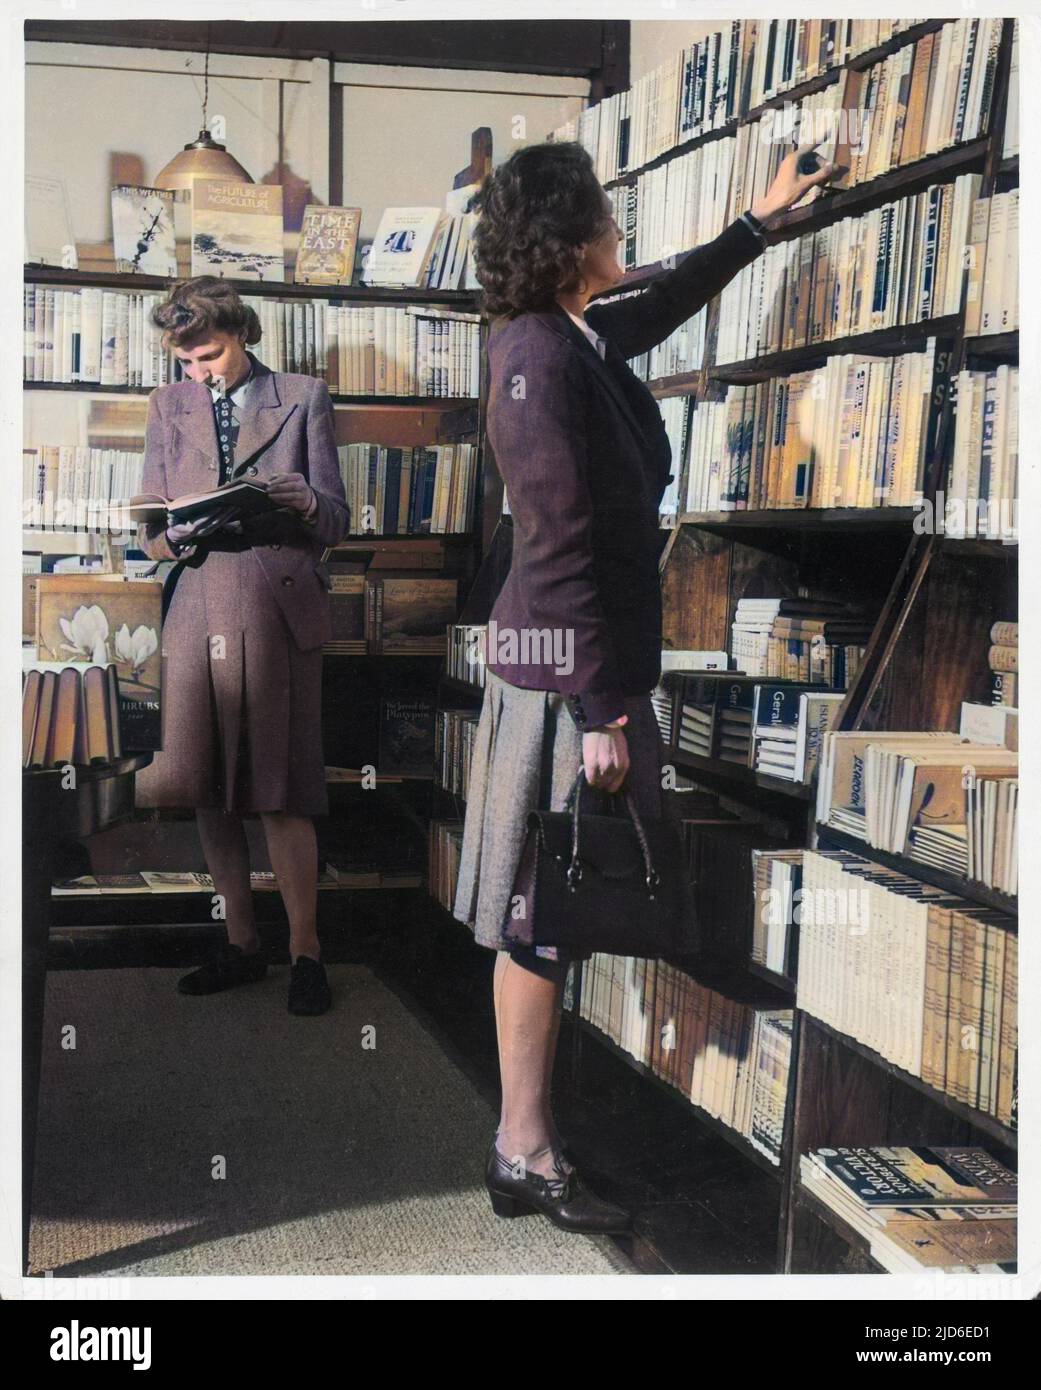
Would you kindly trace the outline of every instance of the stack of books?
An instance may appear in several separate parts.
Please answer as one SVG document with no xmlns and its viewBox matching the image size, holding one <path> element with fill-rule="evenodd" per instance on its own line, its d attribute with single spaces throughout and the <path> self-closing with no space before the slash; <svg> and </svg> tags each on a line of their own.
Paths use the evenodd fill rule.
<svg viewBox="0 0 1041 1390">
<path fill-rule="evenodd" d="M 629 367 L 639 379 L 648 382 L 692 372 L 703 368 L 705 361 L 707 313 L 703 308 L 672 332 L 667 338 L 644 353 L 628 360 Z M 613 297 L 612 302 L 629 296 L 619 295 Z"/>
<path fill-rule="evenodd" d="M 965 254 L 980 183 L 979 174 L 962 174 L 949 183 L 931 185 L 923 191 L 772 246 L 730 281 L 720 295 L 716 362 L 722 364 L 960 312 Z"/>
<path fill-rule="evenodd" d="M 351 515 L 351 535 L 448 534 L 468 532 L 472 525 L 476 480 L 476 445 L 469 443 L 397 447 L 359 442 L 338 446 L 340 470 Z"/>
<path fill-rule="evenodd" d="M 584 970 L 580 1015 L 608 1039 L 697 1106 L 747 1138 L 753 1146 L 778 1165 L 791 1051 L 792 1012 L 735 1000 L 704 985 L 667 962 L 595 954 Z"/>
<path fill-rule="evenodd" d="M 255 309 L 264 335 L 251 351 L 272 370 L 310 375 L 325 379 L 333 393 L 348 395 L 475 397 L 479 394 L 480 354 L 480 315 L 428 306 L 338 303 L 319 298 L 290 300 L 244 295 L 243 301 Z M 87 287 L 68 289 L 28 284 L 24 300 L 24 371 L 27 382 L 92 383 L 147 389 L 181 378 L 174 354 L 160 348 L 159 331 L 151 326 L 148 314 L 163 296 Z"/>
<path fill-rule="evenodd" d="M 988 198 L 978 198 L 974 206 L 967 253 L 969 272 L 966 309 L 965 332 L 967 336 L 1008 332 L 1019 328 L 1019 192 L 1017 188 L 1004 193 L 994 193 Z"/>
<path fill-rule="evenodd" d="M 487 625 L 450 623 L 446 629 L 446 675 L 454 680 L 483 689 L 486 683 L 485 647 L 487 634 Z"/>
<path fill-rule="evenodd" d="M 969 870 L 967 827 L 979 801 L 986 809 L 988 831 L 973 862 L 977 878 L 982 859 L 997 866 L 996 874 L 1004 882 L 1014 871 L 1013 801 L 996 786 L 984 794 L 985 783 L 1018 777 L 1018 751 L 963 739 L 959 734 L 935 731 L 835 732 L 824 733 L 818 785 L 817 818 L 888 852 L 935 863 L 939 857 L 950 872 L 966 874 Z"/>
<path fill-rule="evenodd" d="M 1014 918 L 845 851 L 804 850 L 799 925 L 798 1006 L 837 1030 L 852 1037 L 928 1085 L 1010 1125 L 1017 1082 L 1017 997 L 1018 942 Z"/>
<path fill-rule="evenodd" d="M 463 821 L 432 819 L 429 826 L 428 845 L 428 891 L 448 912 L 452 912 L 458 879 L 463 830 Z"/>
<path fill-rule="evenodd" d="M 370 572 L 366 574 L 365 593 L 365 631 L 367 650 L 373 654 L 441 655 L 443 647 L 443 635 L 448 619 L 457 612 L 458 582 L 455 578 L 421 573 Z"/>
<path fill-rule="evenodd" d="M 752 849 L 752 872 L 755 908 L 754 912 L 751 959 L 776 973 L 790 978 L 794 978 L 797 935 L 797 924 L 802 893 L 802 850 L 789 851 Z"/>
<path fill-rule="evenodd" d="M 723 401 L 698 400 L 692 411 L 687 452 L 673 455 L 685 511 L 696 513 L 753 509 L 912 506 L 922 498 L 936 340 L 929 338 L 924 351 L 881 357 L 849 353 L 830 357 L 822 367 L 747 385 L 730 385 Z"/>
<path fill-rule="evenodd" d="M 947 496 L 944 500 L 943 529 L 951 537 L 982 537 L 1012 542 L 1018 540 L 1018 418 L 1019 408 L 1018 367 L 1002 365 L 987 371 L 962 370 L 956 375 L 954 389 L 955 434 Z"/>
<path fill-rule="evenodd" d="M 874 624 L 839 601 L 807 598 L 746 598 L 738 601 L 732 631 L 731 655 L 736 668 L 750 675 L 808 682 L 834 690 L 846 690 L 857 669 Z"/>
<path fill-rule="evenodd" d="M 1004 158 L 1011 158 L 1019 155 L 1019 111 L 1020 93 L 1019 70 L 1020 27 L 1018 17 L 1014 21 L 1008 87 L 1008 95 L 1003 136 L 1003 145 L 1002 154 Z"/>
<path fill-rule="evenodd" d="M 450 709 L 437 710 L 434 740 L 437 784 L 465 800 L 467 796 L 474 744 L 479 716 L 472 710 Z"/>
<path fill-rule="evenodd" d="M 150 311 L 164 301 L 164 295 L 90 287 L 68 289 L 29 283 L 24 288 L 24 379 L 31 383 L 92 383 L 149 389 L 177 379 L 174 353 L 161 347 L 160 331 L 151 324 Z"/>
<path fill-rule="evenodd" d="M 812 782 L 818 765 L 823 736 L 833 724 L 845 696 L 841 693 L 787 684 L 756 685 L 753 725 L 755 767 L 760 772 L 792 782 L 807 785 Z"/>
<path fill-rule="evenodd" d="M 912 1147 L 821 1148 L 799 1156 L 801 1185 L 868 1240 L 870 1255 L 890 1273 L 901 1273 L 933 1269 L 960 1273 L 997 1274 L 1015 1271 L 1018 1186 L 1017 1175 L 982 1148 L 920 1145 Z"/>
<path fill-rule="evenodd" d="M 22 765 L 24 769 L 39 770 L 70 766 L 112 763 L 123 756 L 120 722 L 119 684 L 116 664 L 99 665 L 54 662 L 33 664 L 25 673 L 22 697 Z"/>
<path fill-rule="evenodd" d="M 993 625 L 990 634 L 991 645 L 988 651 L 988 663 L 992 676 L 992 695 L 994 704 L 1018 707 L 1018 623 L 1013 621 L 999 621 Z"/>
<path fill-rule="evenodd" d="M 607 183 L 695 137 L 723 128 L 738 117 L 793 88 L 881 44 L 912 26 L 913 20 L 812 19 L 746 20 L 734 20 L 680 51 L 625 90 L 603 100 L 553 131 L 549 139 L 580 142 L 592 156 L 599 181 Z M 970 21 L 973 35 L 980 21 Z"/>
<path fill-rule="evenodd" d="M 81 532 L 106 531 L 116 533 L 135 529 L 123 509 L 131 497 L 141 492 L 145 456 L 137 451 L 81 446 L 36 444 L 22 449 L 22 526 L 32 529 Z"/>
</svg>

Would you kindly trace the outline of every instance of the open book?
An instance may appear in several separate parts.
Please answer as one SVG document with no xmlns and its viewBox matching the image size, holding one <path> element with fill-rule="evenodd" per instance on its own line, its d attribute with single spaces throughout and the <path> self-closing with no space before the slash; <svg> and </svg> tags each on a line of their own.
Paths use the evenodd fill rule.
<svg viewBox="0 0 1041 1390">
<path fill-rule="evenodd" d="M 210 491 L 183 496 L 172 500 L 155 495 L 137 495 L 131 499 L 125 510 L 132 524 L 166 520 L 170 525 L 215 517 L 218 512 L 227 512 L 230 518 L 239 519 L 278 509 L 278 505 L 268 497 L 266 485 L 255 481 L 235 481 Z"/>
</svg>

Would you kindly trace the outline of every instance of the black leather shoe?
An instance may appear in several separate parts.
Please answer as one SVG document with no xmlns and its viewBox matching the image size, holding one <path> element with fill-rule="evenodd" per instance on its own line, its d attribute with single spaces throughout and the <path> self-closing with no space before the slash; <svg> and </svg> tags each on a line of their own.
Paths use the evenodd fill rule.
<svg viewBox="0 0 1041 1390">
<path fill-rule="evenodd" d="M 301 954 L 291 967 L 288 1001 L 288 1010 L 293 1014 L 315 1016 L 325 1012 L 331 1007 L 331 993 L 323 963 Z"/>
<path fill-rule="evenodd" d="M 266 974 L 267 964 L 266 955 L 262 947 L 249 954 L 245 954 L 240 947 L 226 942 L 212 960 L 178 980 L 178 991 L 184 994 L 197 996 L 215 993 L 243 984 L 259 981 Z"/>
<path fill-rule="evenodd" d="M 566 1172 L 557 1167 L 558 1176 L 548 1179 L 537 1173 L 527 1173 L 523 1177 L 515 1175 L 512 1164 L 500 1155 L 494 1141 L 487 1156 L 486 1183 L 495 1215 L 509 1219 L 536 1212 L 545 1215 L 560 1229 L 587 1234 L 621 1234 L 631 1229 L 631 1215 L 622 1208 L 601 1200 L 585 1188 L 574 1169 Z"/>
</svg>

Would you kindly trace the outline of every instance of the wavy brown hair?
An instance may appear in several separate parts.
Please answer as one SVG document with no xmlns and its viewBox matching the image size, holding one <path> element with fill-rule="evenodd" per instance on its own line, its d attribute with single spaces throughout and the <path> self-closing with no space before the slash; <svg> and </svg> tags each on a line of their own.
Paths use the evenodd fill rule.
<svg viewBox="0 0 1041 1390">
<path fill-rule="evenodd" d="M 154 308 L 151 314 L 152 323 L 163 331 L 166 346 L 185 347 L 199 341 L 205 341 L 215 331 L 222 331 L 241 338 L 247 345 L 260 342 L 262 335 L 259 319 L 255 311 L 244 303 L 232 285 L 227 281 L 215 276 L 200 276 L 179 283 L 172 288 L 166 300 Z"/>
<path fill-rule="evenodd" d="M 480 213 L 473 231 L 475 269 L 482 288 L 481 307 L 488 315 L 512 317 L 524 312 L 550 307 L 558 291 L 570 289 L 579 281 L 580 245 L 595 240 L 609 223 L 611 214 L 605 211 L 605 195 L 587 150 L 576 142 L 549 142 L 520 148 L 486 177 L 472 205 Z"/>
</svg>

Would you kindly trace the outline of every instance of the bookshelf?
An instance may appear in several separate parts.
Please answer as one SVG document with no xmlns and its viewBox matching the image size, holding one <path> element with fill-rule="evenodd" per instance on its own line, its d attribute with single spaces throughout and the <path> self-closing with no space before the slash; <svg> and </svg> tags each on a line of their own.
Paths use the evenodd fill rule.
<svg viewBox="0 0 1041 1390">
<path fill-rule="evenodd" d="M 483 404 L 480 389 L 472 396 L 345 394 L 330 388 L 337 419 L 337 444 L 364 442 L 392 448 L 481 441 Z M 408 652 L 326 653 L 323 663 L 323 722 L 330 727 L 346 699 L 359 724 L 372 732 L 371 747 L 355 747 L 351 766 L 380 762 L 375 741 L 382 701 L 398 688 L 427 692 L 432 705 L 436 702 L 442 656 Z M 443 574 L 456 578 L 461 602 L 472 580 L 479 559 L 483 503 L 479 446 L 476 453 L 473 525 L 466 532 L 350 533 L 326 555 L 330 562 L 363 560 L 420 573 Z M 327 777 L 329 812 L 318 822 L 320 867 L 337 844 L 350 848 L 341 827 L 357 818 L 362 790 L 375 795 L 411 826 L 410 838 L 423 831 L 433 808 L 433 772 L 413 776 L 377 771 L 375 791 L 358 777 Z M 232 279 L 240 294 L 293 302 L 430 308 L 475 313 L 475 291 L 354 285 L 330 286 Z M 135 532 L 23 528 L 23 549 L 49 555 L 101 555 L 103 571 L 121 569 L 123 549 L 135 544 Z M 142 293 L 166 291 L 182 277 L 124 274 L 112 267 L 83 270 L 32 264 L 24 266 L 24 285 L 75 289 L 96 288 Z M 403 848 L 408 863 L 399 871 L 385 865 L 377 875 L 345 874 L 346 883 L 321 883 L 319 899 L 360 891 L 417 891 L 425 881 L 420 860 Z M 143 443 L 144 404 L 152 388 L 94 382 L 25 381 L 24 390 L 55 400 L 87 396 L 114 397 L 141 402 L 139 450 Z M 124 898 L 140 913 L 161 900 L 153 893 L 92 892 L 55 897 L 55 912 L 66 926 L 91 915 L 88 904 Z M 478 181 L 491 163 L 490 132 L 483 128 L 471 134 L 469 162 L 455 177 L 456 188 Z M 174 899 L 179 921 L 191 916 L 193 893 L 162 893 L 162 901 Z M 150 810 L 146 817 L 169 828 L 184 818 L 181 811 Z M 419 554 L 434 539 L 439 545 L 440 565 Z M 253 884 L 257 903 L 270 896 L 270 888 Z M 327 755 L 327 763 L 348 765 L 348 759 Z"/>
<path fill-rule="evenodd" d="M 754 508 L 690 513 L 681 510 L 663 544 L 662 570 L 665 641 L 674 648 L 725 649 L 737 602 L 746 595 L 859 598 L 877 615 L 870 641 L 833 726 L 841 730 L 956 729 L 960 701 L 988 698 L 987 643 L 992 621 L 1016 618 L 1017 545 L 986 537 L 961 538 L 918 529 L 918 506 Z M 778 992 L 794 1010 L 777 1205 L 777 1271 L 790 1273 L 884 1272 L 865 1238 L 800 1180 L 799 1155 L 825 1145 L 979 1144 L 1014 1168 L 1017 1131 L 994 1116 L 936 1088 L 799 1007 L 797 968 L 790 977 L 749 958 L 751 923 L 740 918 L 724 923 L 719 938 L 769 999 Z M 968 277 L 963 271 L 958 312 L 734 361 L 716 361 L 720 300 L 708 305 L 703 364 L 697 369 L 646 383 L 655 397 L 690 396 L 697 402 L 723 399 L 724 389 L 817 368 L 843 352 L 887 357 L 922 351 L 928 338 L 936 340 L 925 439 L 924 505 L 934 504 L 945 488 L 953 452 L 953 381 L 960 370 L 1018 364 L 1018 331 L 965 335 Z M 980 198 L 1018 186 L 1018 157 L 1002 154 L 1013 28 L 1008 18 L 1001 25 L 986 133 L 843 189 L 833 190 L 779 217 L 766 236 L 770 245 L 792 240 L 967 174 L 980 175 Z M 668 747 L 666 759 L 695 783 L 768 820 L 790 848 L 840 848 L 956 895 L 968 905 L 1003 913 L 1005 929 L 1015 932 L 1017 901 L 1008 895 L 901 855 L 887 854 L 816 819 L 816 788 L 788 783 L 748 767 Z M 684 141 L 604 186 L 617 189 L 756 120 L 765 112 L 839 81 L 839 65 L 712 130 Z M 727 1138 L 744 1158 L 752 1158 L 742 1136 L 695 1106 L 581 1016 L 581 985 L 573 1006 L 572 1025 L 657 1086 L 665 1085 L 699 1122 Z M 933 19 L 913 26 L 843 65 L 861 71 L 954 21 Z M 613 294 L 649 286 L 661 271 L 653 264 L 630 269 Z"/>
</svg>

